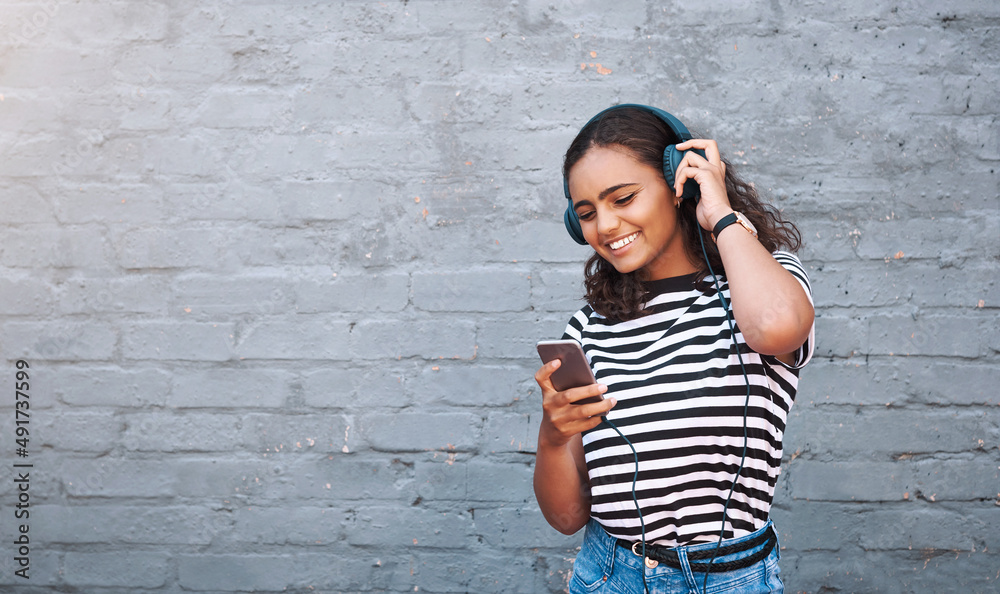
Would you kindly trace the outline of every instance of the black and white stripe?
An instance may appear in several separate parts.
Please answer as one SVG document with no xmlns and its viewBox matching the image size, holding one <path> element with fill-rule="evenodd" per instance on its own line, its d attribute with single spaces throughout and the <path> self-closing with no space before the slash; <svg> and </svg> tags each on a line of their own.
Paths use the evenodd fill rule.
<svg viewBox="0 0 1000 594">
<path fill-rule="evenodd" d="M 608 394 L 619 401 L 608 417 L 633 443 L 639 456 L 639 476 L 635 487 L 645 524 L 647 542 L 670 546 L 717 540 L 721 525 L 723 507 L 743 453 L 743 416 L 748 387 L 739 363 L 727 318 L 712 283 L 703 291 L 696 289 L 694 275 L 650 282 L 649 315 L 626 322 L 608 320 L 586 305 L 571 318 L 563 337 L 580 341 L 598 381 L 609 386 Z M 765 526 L 780 466 L 784 426 L 797 389 L 798 369 L 807 363 L 813 350 L 813 332 L 799 350 L 791 367 L 748 349 L 737 326 L 736 338 L 749 380 L 749 404 L 747 422 L 747 457 L 728 509 L 724 538 L 741 537 Z M 635 464 L 631 449 L 612 428 L 602 424 L 582 436 L 592 491 L 592 514 L 613 537 L 640 540 L 640 523 L 632 497 Z M 812 299 L 807 274 L 795 255 L 777 251 L 773 257 L 796 277 Z M 720 286 L 728 303 L 728 283 L 720 277 Z"/>
</svg>

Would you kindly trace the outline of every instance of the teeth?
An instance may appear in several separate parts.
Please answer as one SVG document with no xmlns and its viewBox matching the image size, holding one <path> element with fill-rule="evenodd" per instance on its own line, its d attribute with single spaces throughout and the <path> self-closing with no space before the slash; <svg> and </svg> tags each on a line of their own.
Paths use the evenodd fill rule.
<svg viewBox="0 0 1000 594">
<path fill-rule="evenodd" d="M 630 243 L 638 236 L 638 231 L 620 240 L 610 243 L 609 246 L 614 250 L 619 249 Z"/>
</svg>

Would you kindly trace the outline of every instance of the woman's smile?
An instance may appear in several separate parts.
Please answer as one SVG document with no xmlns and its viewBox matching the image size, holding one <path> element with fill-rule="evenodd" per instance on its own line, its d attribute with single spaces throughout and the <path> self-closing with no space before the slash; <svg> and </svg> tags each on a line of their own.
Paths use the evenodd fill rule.
<svg viewBox="0 0 1000 594">
<path fill-rule="evenodd" d="M 614 251 L 618 251 L 630 244 L 639 236 L 639 232 L 636 232 L 617 240 L 608 243 L 609 247 Z"/>
</svg>

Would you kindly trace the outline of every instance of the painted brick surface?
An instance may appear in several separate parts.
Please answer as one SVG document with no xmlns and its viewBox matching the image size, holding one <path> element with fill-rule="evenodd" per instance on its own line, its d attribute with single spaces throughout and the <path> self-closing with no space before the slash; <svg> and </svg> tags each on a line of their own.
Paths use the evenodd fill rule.
<svg viewBox="0 0 1000 594">
<path fill-rule="evenodd" d="M 782 541 L 782 575 L 789 592 L 993 592 L 1000 580 L 1000 124 L 1000 5 L 993 1 L 679 2 L 568 0 L 254 2 L 9 0 L 0 7 L 0 351 L 7 383 L 0 420 L 0 591 L 33 592 L 565 592 L 580 535 L 565 537 L 544 523 L 530 485 L 540 411 L 534 342 L 559 336 L 580 300 L 585 249 L 562 230 L 561 155 L 578 128 L 596 111 L 618 102 L 650 103 L 672 111 L 697 132 L 717 139 L 726 157 L 798 225 L 815 291 L 818 345 L 791 413 L 773 513 Z M 15 576 L 18 487 L 12 463 L 30 461 L 30 580 Z M 14 362 L 30 362 L 29 456 L 15 455 Z"/>
</svg>

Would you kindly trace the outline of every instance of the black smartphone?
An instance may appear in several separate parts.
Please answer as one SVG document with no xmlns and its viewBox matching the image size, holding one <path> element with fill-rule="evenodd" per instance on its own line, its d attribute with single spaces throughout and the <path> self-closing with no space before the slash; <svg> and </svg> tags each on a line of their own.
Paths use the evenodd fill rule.
<svg viewBox="0 0 1000 594">
<path fill-rule="evenodd" d="M 561 359 L 562 365 L 551 375 L 551 380 L 556 390 L 561 391 L 597 383 L 582 348 L 575 340 L 551 340 L 549 341 L 539 341 L 536 346 L 543 363 L 547 363 L 555 359 Z M 574 404 L 584 404 L 603 401 L 604 394 L 574 402 Z"/>
</svg>

